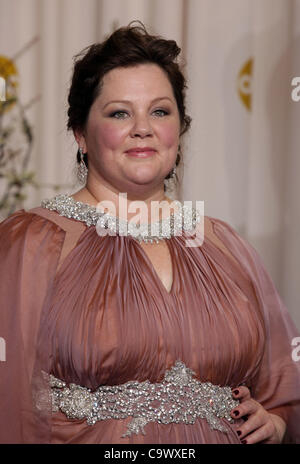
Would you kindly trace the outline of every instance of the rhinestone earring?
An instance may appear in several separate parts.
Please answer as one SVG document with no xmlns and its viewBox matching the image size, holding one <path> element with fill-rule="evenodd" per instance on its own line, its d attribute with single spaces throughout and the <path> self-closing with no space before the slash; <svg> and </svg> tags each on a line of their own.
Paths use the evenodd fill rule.
<svg viewBox="0 0 300 464">
<path fill-rule="evenodd" d="M 164 184 L 167 189 L 170 189 L 174 187 L 171 185 L 175 183 L 176 175 L 176 166 L 175 164 L 170 173 L 170 177 L 169 178 L 164 180 Z"/>
<path fill-rule="evenodd" d="M 79 150 L 80 156 L 80 163 L 79 163 L 77 175 L 80 182 L 84 184 L 85 184 L 87 179 L 88 169 L 84 161 L 84 156 L 82 148 L 80 146 Z"/>
<path fill-rule="evenodd" d="M 176 172 L 176 166 L 175 164 L 171 172 L 171 179 L 174 180 L 175 180 Z"/>
</svg>

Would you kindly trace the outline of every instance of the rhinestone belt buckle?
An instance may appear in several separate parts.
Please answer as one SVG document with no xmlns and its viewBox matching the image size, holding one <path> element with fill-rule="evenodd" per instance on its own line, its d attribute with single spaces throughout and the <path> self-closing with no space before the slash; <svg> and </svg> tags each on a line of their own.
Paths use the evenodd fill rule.
<svg viewBox="0 0 300 464">
<path fill-rule="evenodd" d="M 232 398 L 231 388 L 214 385 L 209 382 L 201 382 L 193 378 L 194 372 L 186 367 L 184 363 L 178 360 L 171 369 L 165 372 L 164 380 L 160 383 L 151 383 L 147 380 L 142 382 L 136 381 L 130 381 L 120 385 L 107 386 L 103 385 L 93 392 L 90 389 L 73 384 L 69 385 L 51 375 L 50 382 L 52 397 L 52 409 L 54 413 L 59 410 L 71 419 L 86 419 L 88 425 L 94 425 L 97 421 L 109 419 L 124 419 L 128 417 L 133 417 L 127 425 L 127 430 L 121 437 L 129 436 L 133 434 L 145 433 L 144 426 L 151 422 L 163 424 L 177 423 L 194 424 L 197 418 L 202 418 L 206 420 L 212 429 L 226 433 L 229 432 L 220 419 L 224 418 L 230 422 L 234 422 L 230 415 L 230 411 L 240 403 Z"/>
</svg>

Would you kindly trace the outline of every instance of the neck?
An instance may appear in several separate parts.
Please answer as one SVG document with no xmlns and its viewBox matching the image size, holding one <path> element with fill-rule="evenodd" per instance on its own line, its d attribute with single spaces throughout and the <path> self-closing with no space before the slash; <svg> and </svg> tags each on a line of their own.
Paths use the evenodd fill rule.
<svg viewBox="0 0 300 464">
<path fill-rule="evenodd" d="M 154 222 L 169 217 L 171 213 L 176 210 L 175 206 L 170 198 L 165 195 L 163 188 L 156 190 L 149 195 L 137 196 L 131 194 L 115 192 L 102 185 L 94 186 L 89 184 L 71 196 L 77 201 L 81 201 L 90 205 L 98 207 L 99 209 L 107 212 L 113 216 L 128 220 L 132 218 L 136 218 L 138 222 L 142 223 L 147 222 Z"/>
</svg>

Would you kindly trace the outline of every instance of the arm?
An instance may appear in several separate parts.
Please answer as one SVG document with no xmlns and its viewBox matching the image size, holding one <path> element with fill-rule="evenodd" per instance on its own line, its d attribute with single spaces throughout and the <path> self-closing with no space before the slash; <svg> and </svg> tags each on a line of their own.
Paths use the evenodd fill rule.
<svg viewBox="0 0 300 464">
<path fill-rule="evenodd" d="M 20 210 L 12 215 L 0 224 L 0 297 L 1 301 L 0 312 L 0 336 L 5 340 L 6 348 L 6 360 L 0 363 L 0 443 L 43 443 L 47 441 L 48 426 L 47 421 L 46 406 L 44 410 L 37 410 L 35 393 L 42 391 L 43 381 L 37 350 L 39 329 L 48 290 L 54 278 L 59 257 L 64 238 L 64 232 L 56 225 L 36 215 Z"/>
<path fill-rule="evenodd" d="M 281 435 L 286 423 L 286 432 L 284 436 L 284 443 L 300 443 L 300 362 L 295 362 L 292 357 L 292 340 L 300 334 L 281 299 L 256 250 L 242 238 L 227 224 L 219 220 L 211 219 L 214 233 L 234 258 L 239 265 L 247 274 L 251 283 L 257 304 L 257 308 L 261 315 L 265 326 L 265 345 L 264 354 L 258 369 L 251 382 L 251 396 L 254 401 L 260 404 L 269 415 L 268 417 Z"/>
</svg>

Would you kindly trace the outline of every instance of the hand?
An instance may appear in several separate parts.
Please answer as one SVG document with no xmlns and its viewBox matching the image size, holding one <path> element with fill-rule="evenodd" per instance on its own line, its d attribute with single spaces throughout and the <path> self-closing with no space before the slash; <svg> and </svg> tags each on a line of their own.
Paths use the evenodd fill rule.
<svg viewBox="0 0 300 464">
<path fill-rule="evenodd" d="M 237 428 L 237 432 L 243 444 L 265 443 L 266 444 L 277 444 L 282 442 L 286 428 L 286 424 L 284 420 L 277 415 L 269 413 L 266 410 L 260 403 L 251 398 L 250 390 L 245 385 L 237 388 L 233 389 L 233 397 L 240 400 L 240 404 L 231 411 L 231 416 L 235 419 L 244 418 L 245 422 Z M 240 414 L 234 414 L 237 410 Z M 236 390 L 239 394 L 235 394 Z"/>
</svg>

